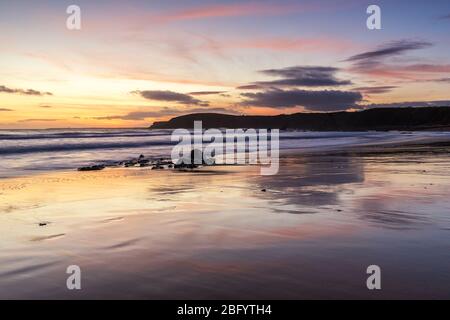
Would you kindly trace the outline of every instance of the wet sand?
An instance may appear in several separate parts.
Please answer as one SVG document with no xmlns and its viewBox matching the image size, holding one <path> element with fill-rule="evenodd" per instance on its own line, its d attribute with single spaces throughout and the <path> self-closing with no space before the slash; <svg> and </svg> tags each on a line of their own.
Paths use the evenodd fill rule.
<svg viewBox="0 0 450 320">
<path fill-rule="evenodd" d="M 92 299 L 109 298 L 133 299 L 342 299 L 355 298 L 418 299 L 450 298 L 450 157 L 446 148 L 415 151 L 301 155 L 289 153 L 282 158 L 278 176 L 261 176 L 257 166 L 221 166 L 190 172 L 133 168 L 107 169 L 97 172 L 60 172 L 0 180 L 0 299 Z M 380 265 L 382 273 L 382 290 L 371 291 L 366 288 L 366 267 L 373 264 Z M 82 269 L 82 290 L 69 291 L 66 287 L 66 267 L 77 264 Z"/>
</svg>

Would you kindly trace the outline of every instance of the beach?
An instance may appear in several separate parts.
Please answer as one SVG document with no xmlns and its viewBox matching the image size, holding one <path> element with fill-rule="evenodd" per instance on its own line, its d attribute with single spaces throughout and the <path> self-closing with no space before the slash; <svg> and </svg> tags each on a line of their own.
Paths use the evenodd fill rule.
<svg viewBox="0 0 450 320">
<path fill-rule="evenodd" d="M 364 151 L 306 153 L 296 150 L 282 153 L 279 174 L 262 177 L 258 166 L 220 166 L 202 167 L 193 171 L 155 170 L 148 168 L 107 168 L 101 171 L 81 172 L 66 169 L 0 179 L 0 299 L 318 299 L 448 299 L 450 275 L 450 197 L 450 159 L 447 145 L 403 149 L 395 147 Z M 382 290 L 368 290 L 366 268 L 370 265 L 379 265 L 382 273 Z M 79 265 L 82 276 L 82 290 L 68 290 L 66 285 L 68 265 Z"/>
<path fill-rule="evenodd" d="M 140 308 L 121 306 L 118 300 L 148 300 L 138 304 L 149 314 L 163 314 L 162 319 L 267 318 L 302 316 L 310 303 L 302 300 L 332 300 L 330 306 L 313 301 L 311 311 L 356 314 L 352 307 L 335 300 L 450 300 L 450 0 L 420 1 L 287 0 L 89 1 L 0 1 L 1 50 L 0 69 L 0 298 L 12 306 L 14 316 L 23 310 L 48 317 L 52 310 L 64 319 L 64 313 L 85 312 L 83 301 L 113 300 L 114 307 L 99 304 L 103 318 L 106 311 L 127 317 Z M 33 300 L 70 300 L 70 306 L 61 312 L 50 303 Z M 418 315 L 416 302 L 400 307 L 404 318 L 406 310 Z M 383 306 L 367 306 L 366 313 L 385 312 Z M 17 300 L 27 300 L 25 308 L 18 307 Z"/>
</svg>

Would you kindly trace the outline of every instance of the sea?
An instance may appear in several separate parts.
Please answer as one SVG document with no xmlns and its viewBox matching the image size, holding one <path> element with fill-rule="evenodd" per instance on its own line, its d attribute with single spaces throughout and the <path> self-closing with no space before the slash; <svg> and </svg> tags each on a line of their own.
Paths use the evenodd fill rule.
<svg viewBox="0 0 450 320">
<path fill-rule="evenodd" d="M 0 130 L 0 178 L 33 174 L 47 171 L 62 170 L 73 170 L 81 166 L 96 164 L 109 164 L 134 158 L 142 154 L 149 158 L 170 157 L 171 151 L 177 141 L 171 141 L 172 130 L 126 129 L 46 129 L 44 130 Z M 374 145 L 397 144 L 450 139 L 450 132 L 402 132 L 398 131 L 380 132 L 316 132 L 294 131 L 281 131 L 279 135 L 279 147 L 281 151 L 297 149 L 301 152 L 306 152 L 328 150 L 336 150 L 351 147 Z"/>
</svg>

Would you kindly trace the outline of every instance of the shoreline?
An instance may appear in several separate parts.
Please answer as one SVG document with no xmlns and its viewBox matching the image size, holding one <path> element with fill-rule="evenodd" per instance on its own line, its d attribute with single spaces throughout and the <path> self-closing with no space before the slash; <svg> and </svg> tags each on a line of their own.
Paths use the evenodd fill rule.
<svg viewBox="0 0 450 320">
<path fill-rule="evenodd" d="M 438 139 L 435 138 L 431 139 L 424 139 L 424 141 L 409 141 L 385 143 L 380 144 L 374 143 L 371 145 L 367 144 L 346 146 L 339 146 L 316 148 L 318 147 L 283 149 L 280 150 L 280 158 L 288 156 L 315 155 L 330 156 L 351 154 L 363 156 L 371 154 L 375 155 L 403 153 L 426 153 L 430 152 L 439 153 L 446 153 L 450 147 L 450 138 L 444 138 Z M 71 169 L 31 170 L 27 170 L 27 173 L 0 177 L 0 180 L 31 176 L 40 175 L 44 175 L 48 173 L 60 173 L 77 171 L 78 167 L 74 167 Z M 110 160 L 97 163 L 91 162 L 85 166 L 104 166 L 108 168 L 123 168 L 126 163 L 140 158 L 136 154 L 133 159 L 131 155 L 126 159 L 114 161 Z M 157 165 L 158 160 L 162 160 L 166 162 L 171 160 L 168 158 L 154 156 L 154 157 L 145 158 L 152 163 L 143 167 L 146 169 L 151 169 L 152 165 Z M 238 166 L 236 165 L 216 164 L 211 166 Z M 240 166 L 249 166 L 249 164 L 239 165 Z M 137 167 L 131 166 L 128 169 L 136 168 Z"/>
</svg>

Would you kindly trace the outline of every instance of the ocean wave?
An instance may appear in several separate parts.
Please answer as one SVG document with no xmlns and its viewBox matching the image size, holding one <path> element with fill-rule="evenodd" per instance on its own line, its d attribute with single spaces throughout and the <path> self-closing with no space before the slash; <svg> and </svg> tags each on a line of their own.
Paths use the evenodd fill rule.
<svg viewBox="0 0 450 320">
<path fill-rule="evenodd" d="M 138 156 L 142 154 L 147 156 L 164 157 L 170 156 L 171 148 L 178 142 L 171 142 L 171 130 L 162 130 L 154 131 L 138 129 L 110 130 L 56 130 L 18 130 L 0 131 L 0 178 L 17 175 L 28 174 L 32 171 L 47 171 L 74 168 L 92 163 L 107 163 Z M 376 145 L 415 143 L 422 141 L 436 141 L 443 137 L 450 142 L 450 132 L 321 132 L 281 131 L 280 136 L 280 150 L 296 149 L 301 152 L 334 150 L 338 150 L 348 147 Z"/>
<path fill-rule="evenodd" d="M 157 132 L 148 131 L 144 132 L 128 131 L 122 131 L 118 132 L 112 131 L 106 131 L 104 132 L 67 132 L 47 133 L 43 132 L 21 133 L 0 133 L 0 140 L 31 140 L 54 139 L 83 139 L 98 138 L 121 137 L 127 137 L 131 138 L 136 137 L 148 137 L 163 136 L 168 135 L 168 133 L 159 131 Z"/>
<path fill-rule="evenodd" d="M 0 154 L 6 155 L 31 153 L 44 152 L 77 151 L 101 149 L 111 149 L 134 148 L 147 147 L 166 146 L 170 146 L 172 143 L 166 140 L 161 141 L 138 141 L 136 142 L 132 141 L 112 142 L 94 143 L 90 143 L 50 144 L 39 145 L 23 146 L 10 146 L 2 148 L 0 146 Z"/>
</svg>

